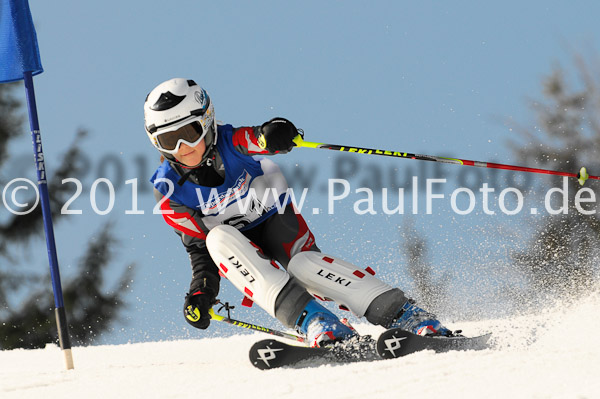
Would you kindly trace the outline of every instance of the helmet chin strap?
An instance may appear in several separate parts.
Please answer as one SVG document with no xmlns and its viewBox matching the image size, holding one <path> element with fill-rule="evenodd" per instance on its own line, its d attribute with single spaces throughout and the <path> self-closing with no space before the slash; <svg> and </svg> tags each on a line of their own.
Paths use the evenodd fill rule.
<svg viewBox="0 0 600 399">
<path fill-rule="evenodd" d="M 184 164 L 180 162 L 175 159 L 172 160 L 168 158 L 170 162 L 181 166 L 186 169 L 186 171 L 177 182 L 180 186 L 184 184 L 195 169 L 201 167 L 205 165 L 210 167 L 213 163 L 213 145 L 205 153 L 200 163 L 194 166 L 189 166 Z"/>
</svg>

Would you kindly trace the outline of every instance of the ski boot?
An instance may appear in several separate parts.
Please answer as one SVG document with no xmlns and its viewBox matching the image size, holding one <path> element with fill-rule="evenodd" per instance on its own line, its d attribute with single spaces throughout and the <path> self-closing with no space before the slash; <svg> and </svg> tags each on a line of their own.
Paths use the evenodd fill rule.
<svg viewBox="0 0 600 399">
<path fill-rule="evenodd" d="M 424 310 L 416 306 L 413 300 L 408 300 L 402 307 L 389 328 L 398 328 L 418 335 L 439 336 L 453 336 L 453 333 L 442 325 L 435 315 Z"/>
<path fill-rule="evenodd" d="M 332 312 L 320 305 L 317 301 L 313 299 L 308 304 L 300 316 L 296 323 L 297 329 L 307 337 L 307 342 L 312 347 L 322 347 L 334 345 L 335 343 L 352 337 L 357 335 L 355 331 L 340 321 Z"/>
</svg>

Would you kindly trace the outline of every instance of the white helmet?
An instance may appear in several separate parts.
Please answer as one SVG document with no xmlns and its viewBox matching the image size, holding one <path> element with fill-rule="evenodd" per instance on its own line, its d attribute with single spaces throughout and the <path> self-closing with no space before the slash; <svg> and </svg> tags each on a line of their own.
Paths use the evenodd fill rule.
<svg viewBox="0 0 600 399">
<path fill-rule="evenodd" d="M 204 155 L 208 155 L 210 149 L 217 141 L 217 130 L 213 104 L 205 90 L 198 85 L 194 81 L 180 78 L 175 78 L 162 83 L 152 90 L 146 98 L 144 106 L 145 130 L 152 144 L 156 148 L 166 157 L 170 160 L 174 160 L 173 154 L 177 152 L 181 143 L 184 142 L 193 147 L 205 138 L 207 150 Z M 176 131 L 189 124 L 195 129 L 187 129 L 189 132 L 173 139 L 173 135 L 160 136 L 166 133 Z M 185 132 L 186 128 L 180 131 Z"/>
</svg>

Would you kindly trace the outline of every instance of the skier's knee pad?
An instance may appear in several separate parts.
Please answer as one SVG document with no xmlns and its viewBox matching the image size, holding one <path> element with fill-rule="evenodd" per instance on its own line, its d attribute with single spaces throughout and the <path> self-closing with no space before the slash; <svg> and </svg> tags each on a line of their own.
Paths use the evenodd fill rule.
<svg viewBox="0 0 600 399">
<path fill-rule="evenodd" d="M 391 286 L 381 281 L 368 272 L 342 260 L 318 252 L 306 251 L 294 255 L 288 264 L 288 272 L 298 279 L 309 292 L 320 297 L 333 300 L 340 305 L 344 306 L 358 316 L 364 316 L 369 306 L 377 297 L 386 292 L 392 290 Z"/>
<path fill-rule="evenodd" d="M 290 276 L 285 270 L 274 263 L 256 246 L 238 230 L 232 226 L 220 225 L 210 230 L 206 239 L 207 248 L 213 260 L 227 279 L 240 291 L 247 297 L 264 309 L 275 318 L 275 306 L 277 297 L 290 278 Z"/>
</svg>

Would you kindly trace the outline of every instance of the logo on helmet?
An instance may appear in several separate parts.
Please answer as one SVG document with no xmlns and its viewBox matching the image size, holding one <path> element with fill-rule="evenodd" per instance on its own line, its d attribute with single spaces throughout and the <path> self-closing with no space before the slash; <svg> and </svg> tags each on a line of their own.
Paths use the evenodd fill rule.
<svg viewBox="0 0 600 399">
<path fill-rule="evenodd" d="M 169 117 L 164 118 L 164 123 L 166 123 L 174 120 L 179 119 L 182 117 L 180 116 L 182 115 L 178 114 L 177 115 Z"/>
<path fill-rule="evenodd" d="M 194 96 L 196 100 L 203 108 L 206 107 L 206 95 L 203 89 L 202 91 L 198 91 L 194 92 Z"/>
</svg>

